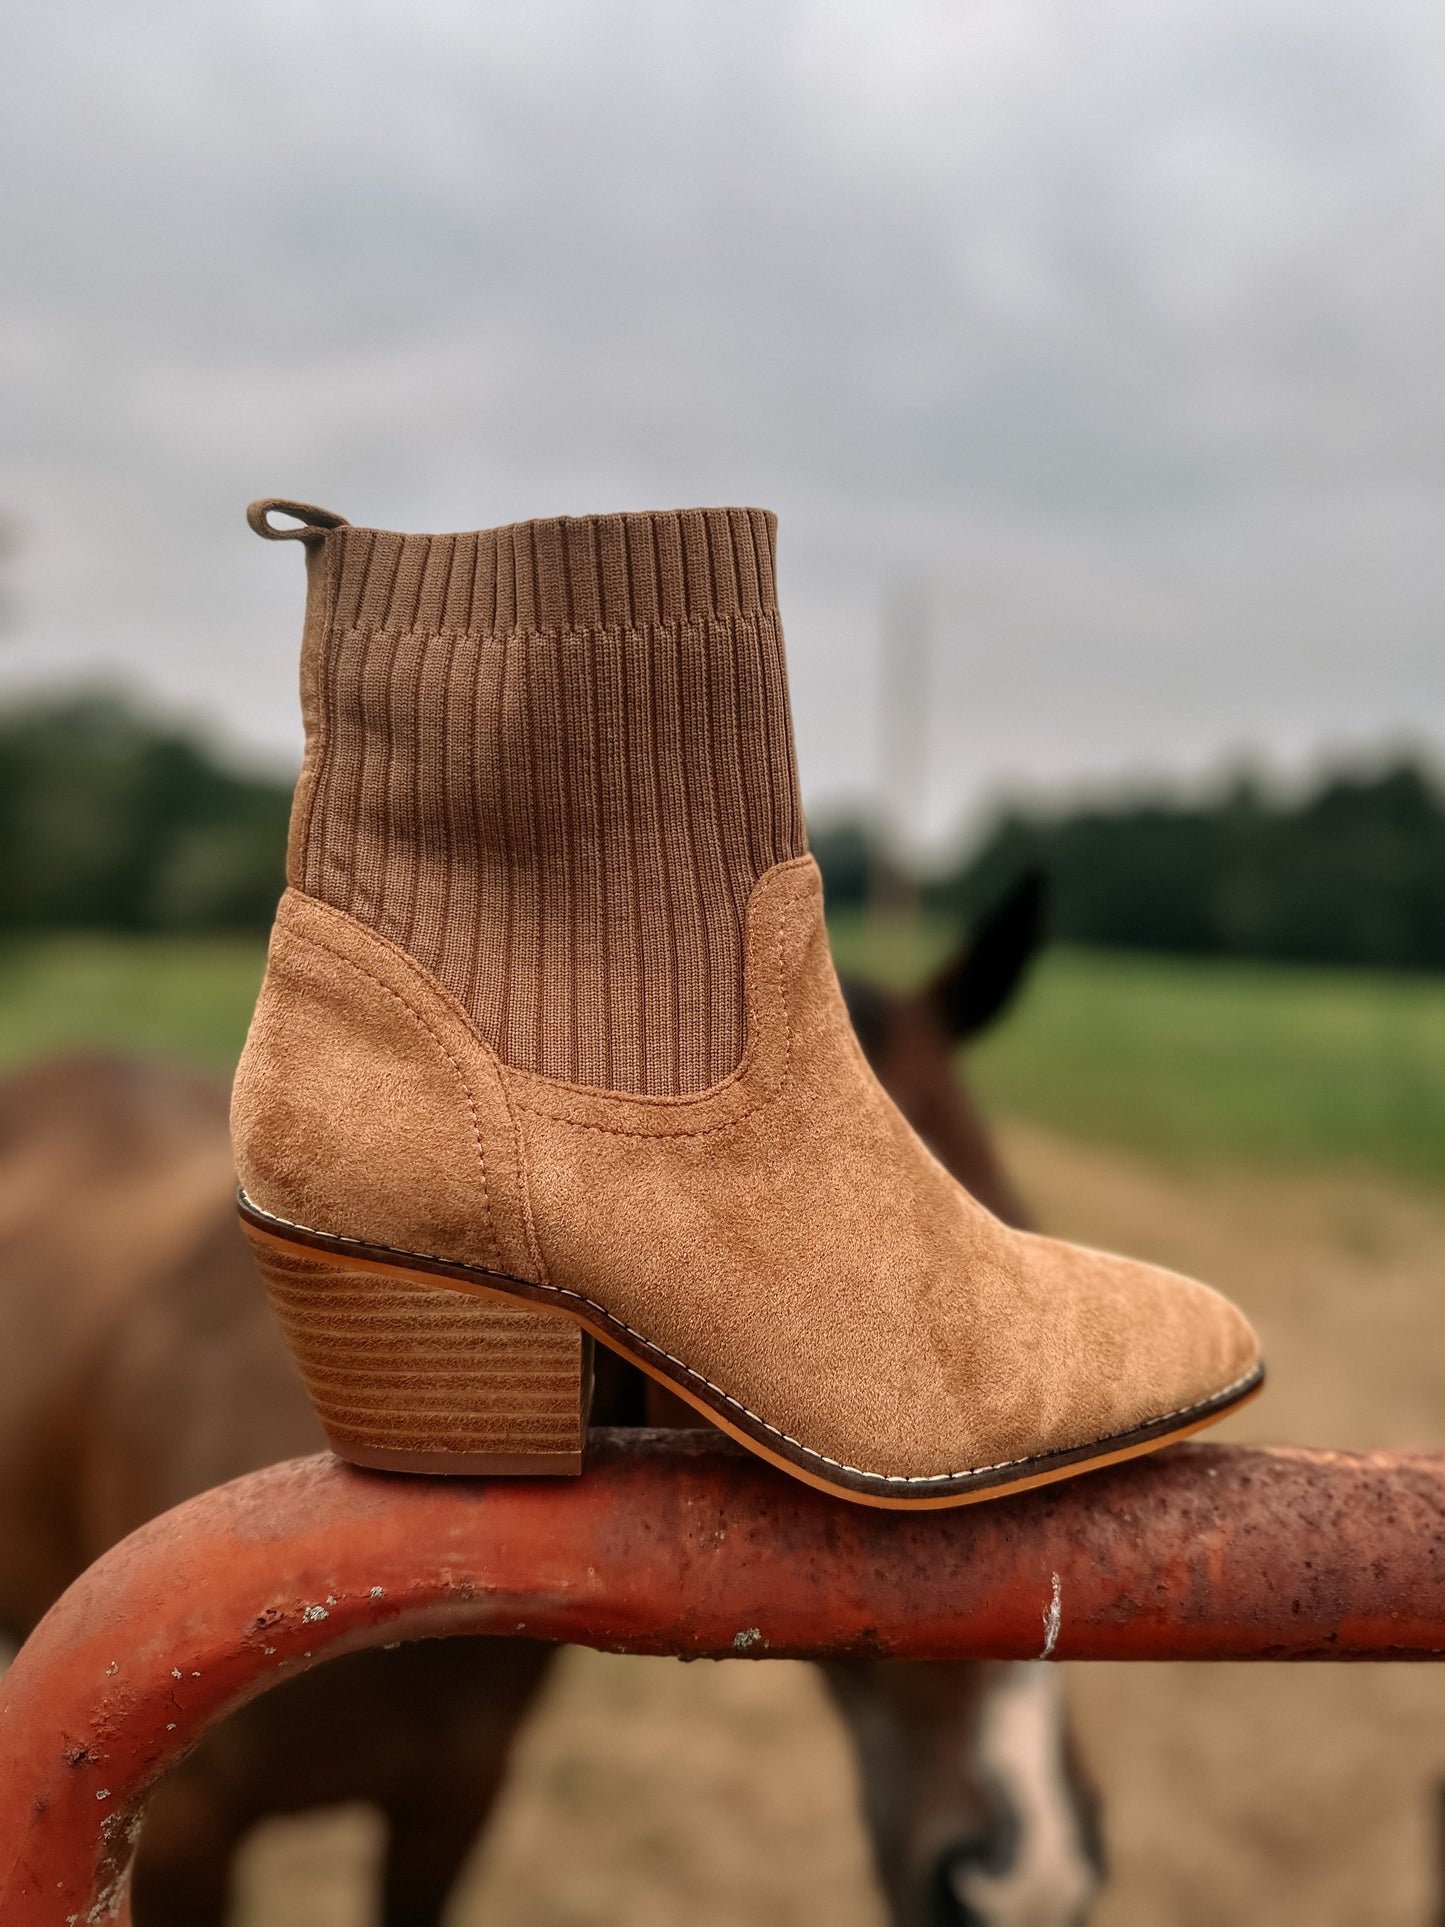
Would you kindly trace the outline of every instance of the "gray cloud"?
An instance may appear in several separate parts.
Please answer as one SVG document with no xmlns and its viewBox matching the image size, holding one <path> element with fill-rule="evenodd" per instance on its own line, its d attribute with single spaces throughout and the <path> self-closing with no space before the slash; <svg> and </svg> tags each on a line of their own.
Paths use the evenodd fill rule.
<svg viewBox="0 0 1445 1927">
<path fill-rule="evenodd" d="M 1423 4 L 1216 0 L 1172 7 L 915 0 L 698 4 L 696 0 L 538 0 L 485 7 L 223 0 L 213 7 L 64 0 L 15 21 L 1 75 L 0 496 L 28 536 L 15 576 L 20 620 L 0 663 L 11 682 L 113 665 L 249 743 L 291 753 L 298 572 L 246 536 L 238 512 L 251 494 L 295 492 L 386 526 L 463 526 L 550 512 L 746 498 L 779 508 L 796 700 L 811 796 L 823 800 L 876 782 L 880 606 L 903 572 L 928 584 L 934 657 L 925 818 L 936 830 L 1001 781 L 1205 765 L 1244 745 L 1287 756 L 1445 722 L 1439 517 L 1445 492 L 1445 227 L 1437 213 L 1445 129 L 1445 17 Z"/>
</svg>

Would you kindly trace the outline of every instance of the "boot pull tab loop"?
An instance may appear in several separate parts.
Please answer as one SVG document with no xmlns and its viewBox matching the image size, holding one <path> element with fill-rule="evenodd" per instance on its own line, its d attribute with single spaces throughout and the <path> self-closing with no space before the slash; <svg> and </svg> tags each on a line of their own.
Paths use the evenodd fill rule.
<svg viewBox="0 0 1445 1927">
<path fill-rule="evenodd" d="M 248 525 L 259 536 L 271 541 L 292 540 L 310 541 L 319 539 L 329 531 L 349 525 L 345 517 L 311 505 L 275 498 L 267 498 L 251 503 L 247 510 Z M 296 519 L 302 526 L 294 527 L 275 526 L 269 518 L 276 513 Z"/>
</svg>

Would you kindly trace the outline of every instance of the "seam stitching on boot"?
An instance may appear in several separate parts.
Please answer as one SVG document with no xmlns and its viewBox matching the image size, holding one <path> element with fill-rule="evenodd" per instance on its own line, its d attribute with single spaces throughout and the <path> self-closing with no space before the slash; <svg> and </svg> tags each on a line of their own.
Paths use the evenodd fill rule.
<svg viewBox="0 0 1445 1927">
<path fill-rule="evenodd" d="M 775 973 L 779 998 L 784 1008 L 784 1065 L 766 1096 L 716 1123 L 690 1128 L 611 1125 L 581 1120 L 518 1096 L 516 1102 L 521 1109 L 574 1130 L 640 1138 L 697 1138 L 736 1128 L 775 1102 L 790 1081 L 793 1038 L 792 1002 L 786 993 L 786 971 L 783 953 L 785 940 L 799 907 L 811 899 L 812 892 L 796 893 L 781 902 L 775 950 Z M 583 1097 L 611 1099 L 627 1103 L 644 1101 L 627 1094 L 574 1087 Z M 739 1082 L 747 1076 L 746 1054 L 738 1072 Z M 695 1101 L 705 1101 L 711 1093 L 696 1093 Z"/>
<path fill-rule="evenodd" d="M 505 1107 L 512 1136 L 518 1195 L 521 1203 L 524 1237 L 530 1258 L 538 1275 L 537 1282 L 551 1287 L 550 1268 L 543 1253 L 531 1202 L 526 1141 L 518 1119 L 513 1097 L 505 1077 L 497 1066 L 488 1065 Z"/>
<path fill-rule="evenodd" d="M 332 656 L 332 642 L 338 574 L 336 547 L 323 539 L 319 564 L 324 570 L 324 597 L 319 627 L 319 639 L 315 654 L 315 682 L 312 694 L 316 732 L 316 756 L 306 798 L 304 822 L 299 840 L 298 864 L 299 879 L 293 880 L 288 873 L 287 883 L 304 882 L 309 876 L 319 803 L 331 748 L 326 699 Z M 303 648 L 305 639 L 303 622 Z"/>
<path fill-rule="evenodd" d="M 373 983 L 401 1006 L 413 1023 L 425 1032 L 444 1056 L 461 1088 L 470 1115 L 482 1189 L 482 1202 L 490 1248 L 500 1264 L 501 1255 L 488 1184 L 486 1158 L 474 1096 L 468 1078 L 445 1043 L 428 1021 L 407 999 L 367 968 L 306 931 L 293 929 L 292 934 L 304 944 L 325 954 Z"/>
<path fill-rule="evenodd" d="M 529 1070 L 507 1063 L 478 1029 L 473 1019 L 458 1006 L 462 1024 L 497 1060 L 500 1072 L 511 1080 L 542 1085 L 589 1101 L 601 1099 L 640 1109 L 652 1109 L 664 1117 L 686 1106 L 717 1101 L 719 1093 L 745 1083 L 749 1065 L 748 1046 L 736 1067 L 712 1085 L 696 1092 L 672 1093 L 627 1092 L 600 1086 L 591 1086 Z M 778 885 L 778 915 L 786 915 L 822 895 L 807 881 L 786 895 Z M 810 875 L 817 874 L 813 860 L 807 852 L 800 856 L 781 860 L 764 873 L 764 878 L 778 871 L 794 871 L 806 864 Z M 565 1113 L 550 1112 L 544 1105 L 518 1097 L 518 1104 L 537 1115 L 556 1116 L 560 1122 L 571 1122 Z M 364 928 L 399 953 L 413 970 L 424 975 L 423 967 L 369 925 Z M 426 979 L 444 998 L 455 1001 L 446 989 L 430 978 Z M 638 1135 L 668 1134 L 639 1131 Z"/>
<path fill-rule="evenodd" d="M 702 1374 L 660 1346 L 586 1294 L 550 1282 L 534 1288 L 572 1299 L 602 1314 L 607 1321 L 720 1397 L 725 1403 L 774 1436 L 820 1462 L 858 1477 L 884 1482 L 920 1485 L 948 1483 L 1029 1464 L 1052 1453 L 1038 1453 L 963 1470 L 931 1475 L 884 1473 L 858 1467 L 820 1452 L 763 1418 Z M 1107 1434 L 1076 1446 L 1052 1448 L 1059 1452 L 1085 1452 L 1146 1427 L 1188 1417 L 1215 1404 L 1246 1385 L 1259 1369 L 1257 1364 L 1221 1390 L 1188 1405 L 1152 1417 L 1123 1433 Z M 271 1212 L 263 1213 L 274 1222 L 336 1243 L 386 1251 L 398 1257 L 448 1265 L 466 1262 L 315 1229 Z M 432 1288 L 447 1290 L 445 1282 Z"/>
</svg>

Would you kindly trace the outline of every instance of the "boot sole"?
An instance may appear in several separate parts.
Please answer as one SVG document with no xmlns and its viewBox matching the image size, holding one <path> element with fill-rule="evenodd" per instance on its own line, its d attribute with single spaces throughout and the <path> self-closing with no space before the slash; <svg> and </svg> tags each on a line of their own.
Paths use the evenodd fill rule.
<svg viewBox="0 0 1445 1927">
<path fill-rule="evenodd" d="M 583 1468 L 592 1379 L 592 1341 L 601 1342 L 672 1391 L 748 1450 L 815 1488 L 857 1503 L 898 1510 L 940 1509 L 1002 1497 L 1152 1452 L 1218 1422 L 1257 1395 L 1264 1381 L 1263 1364 L 1209 1399 L 1090 1444 L 944 1475 L 921 1477 L 879 1475 L 829 1459 L 774 1427 L 589 1300 L 555 1286 L 527 1283 L 475 1267 L 323 1233 L 269 1216 L 241 1192 L 237 1205 L 278 1319 L 329 1440 L 340 1457 L 370 1469 L 450 1476 L 578 1476 Z"/>
</svg>

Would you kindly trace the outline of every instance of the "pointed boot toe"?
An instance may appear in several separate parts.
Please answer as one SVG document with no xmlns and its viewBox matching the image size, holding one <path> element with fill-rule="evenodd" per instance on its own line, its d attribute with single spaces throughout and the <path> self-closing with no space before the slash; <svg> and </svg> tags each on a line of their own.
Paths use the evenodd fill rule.
<svg viewBox="0 0 1445 1927">
<path fill-rule="evenodd" d="M 1202 1416 L 1218 1406 L 1232 1404 L 1261 1383 L 1262 1365 L 1256 1333 L 1241 1312 L 1217 1290 L 1178 1274 L 1115 1258 L 1114 1263 L 1131 1307 L 1129 1356 L 1118 1381 L 1117 1431 Z"/>
<path fill-rule="evenodd" d="M 255 504 L 257 531 L 306 545 L 309 584 L 301 679 L 307 746 L 267 973 L 235 1085 L 232 1120 L 243 1217 L 285 1335 L 333 1445 L 355 1463 L 420 1472 L 577 1474 L 584 1462 L 593 1343 L 610 1345 L 755 1451 L 809 1484 L 864 1503 L 907 1507 L 964 1504 L 1142 1452 L 1222 1416 L 1260 1382 L 1253 1334 L 1227 1302 L 1185 1278 L 1005 1228 L 933 1159 L 878 1084 L 854 1037 L 829 956 L 820 880 L 803 835 L 773 576 L 773 519 L 754 509 L 586 518 L 435 538 L 362 529 L 300 504 Z"/>
<path fill-rule="evenodd" d="M 1013 1381 L 1014 1396 L 997 1444 L 1009 1453 L 1042 1456 L 1064 1465 L 1108 1463 L 1200 1429 L 1251 1397 L 1263 1382 L 1263 1368 L 1254 1329 L 1232 1303 L 1210 1287 L 1163 1268 L 1029 1234 L 1014 1234 L 1020 1241 L 1015 1301 L 1030 1312 L 1035 1326 L 1026 1369 Z"/>
</svg>

